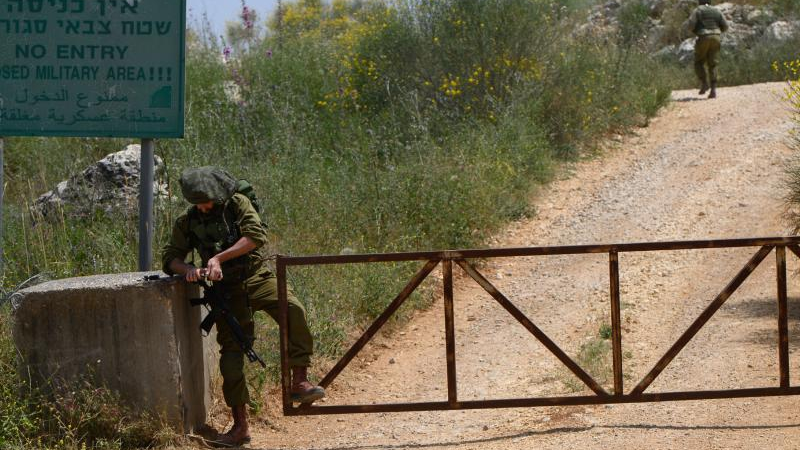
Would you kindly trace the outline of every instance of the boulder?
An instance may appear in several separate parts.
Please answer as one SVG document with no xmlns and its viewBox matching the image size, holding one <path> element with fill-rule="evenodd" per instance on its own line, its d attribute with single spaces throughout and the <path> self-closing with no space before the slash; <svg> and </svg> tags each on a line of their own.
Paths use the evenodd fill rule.
<svg viewBox="0 0 800 450">
<path fill-rule="evenodd" d="M 746 48 L 751 46 L 760 36 L 759 30 L 755 27 L 752 27 L 743 23 L 730 22 L 728 31 L 722 34 L 721 41 L 723 48 L 727 48 L 730 50 L 735 50 L 742 47 Z"/>
<path fill-rule="evenodd" d="M 800 35 L 800 21 L 777 21 L 767 27 L 763 35 L 763 39 L 773 42 L 776 42 L 780 43 L 789 41 Z"/>
<path fill-rule="evenodd" d="M 655 18 L 656 19 L 661 17 L 663 13 L 667 6 L 667 0 L 643 0 L 642 4 L 646 7 L 651 18 Z"/>
<path fill-rule="evenodd" d="M 751 26 L 763 28 L 772 23 L 775 22 L 776 18 L 774 12 L 769 9 L 761 8 L 754 8 L 747 13 L 744 19 L 744 23 Z"/>
<path fill-rule="evenodd" d="M 694 49 L 696 38 L 690 38 L 685 40 L 677 47 L 675 52 L 679 62 L 684 65 L 688 65 L 694 62 Z"/>
<path fill-rule="evenodd" d="M 55 216 L 60 209 L 70 216 L 85 216 L 93 214 L 99 209 L 108 213 L 120 210 L 130 212 L 138 210 L 138 195 L 140 187 L 140 144 L 127 145 L 124 150 L 110 154 L 81 172 L 57 184 L 55 188 L 40 196 L 34 203 L 31 209 L 34 214 L 45 218 Z M 153 191 L 155 196 L 165 196 L 167 191 L 164 184 L 154 180 Z M 154 156 L 155 171 L 156 175 L 163 173 L 164 165 L 160 157 Z"/>
<path fill-rule="evenodd" d="M 666 27 L 662 25 L 653 25 L 649 30 L 647 34 L 646 42 L 647 48 L 656 48 L 664 41 L 664 37 L 666 33 Z"/>
<path fill-rule="evenodd" d="M 668 45 L 657 51 L 653 53 L 653 57 L 659 59 L 668 60 L 672 60 L 677 56 L 678 46 L 674 45 Z"/>
</svg>

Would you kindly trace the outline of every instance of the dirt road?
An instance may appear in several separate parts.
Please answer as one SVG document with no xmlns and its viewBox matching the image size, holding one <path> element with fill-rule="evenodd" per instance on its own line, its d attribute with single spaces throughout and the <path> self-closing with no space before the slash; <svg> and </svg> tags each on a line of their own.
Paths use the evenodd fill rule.
<svg viewBox="0 0 800 450">
<path fill-rule="evenodd" d="M 533 200 L 537 217 L 510 225 L 489 245 L 497 247 L 609 243 L 787 235 L 787 225 L 782 218 L 783 168 L 792 154 L 786 144 L 791 125 L 790 114 L 780 100 L 782 83 L 723 88 L 714 102 L 698 98 L 693 91 L 674 92 L 672 104 L 646 128 L 611 142 L 604 157 L 577 164 Z M 651 404 L 283 418 L 277 412 L 255 426 L 252 448 L 375 449 L 519 449 L 762 448 L 781 449 L 800 448 L 800 400 L 796 397 L 656 403 Z M 625 385 L 629 391 L 756 251 L 748 248 L 732 250 L 700 250 L 621 255 L 620 259 Z M 772 254 L 651 386 L 648 392 L 778 386 L 775 260 Z M 473 282 L 462 276 L 456 280 L 455 304 L 459 394 L 460 400 L 576 394 L 581 388 L 553 356 Z M 481 271 L 572 357 L 584 346 L 598 343 L 600 325 L 610 323 L 607 255 L 502 259 L 489 261 Z M 447 400 L 442 306 L 439 301 L 390 338 L 381 337 L 331 387 L 326 404 Z M 800 277 L 790 277 L 790 350 L 800 345 Z M 791 354 L 792 385 L 800 382 L 800 362 L 795 352 Z M 789 256 L 789 271 L 800 268 L 795 256 Z"/>
</svg>

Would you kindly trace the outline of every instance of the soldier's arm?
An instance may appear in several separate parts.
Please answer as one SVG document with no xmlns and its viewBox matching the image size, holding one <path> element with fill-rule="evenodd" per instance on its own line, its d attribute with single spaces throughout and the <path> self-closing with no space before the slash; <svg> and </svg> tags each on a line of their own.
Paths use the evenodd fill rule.
<svg viewBox="0 0 800 450">
<path fill-rule="evenodd" d="M 724 16 L 721 12 L 720 17 L 721 19 L 719 23 L 719 27 L 721 31 L 721 32 L 725 32 L 729 29 L 729 25 Z"/>
<path fill-rule="evenodd" d="M 695 9 L 690 15 L 688 19 L 683 23 L 682 28 L 685 34 L 683 35 L 685 36 L 689 33 L 694 34 L 697 23 L 698 17 L 697 19 L 698 11 Z"/>
<path fill-rule="evenodd" d="M 236 221 L 238 225 L 242 236 L 234 245 L 212 257 L 208 262 L 209 275 L 212 280 L 221 279 L 222 275 L 221 264 L 227 261 L 244 255 L 260 247 L 266 243 L 267 237 L 260 218 L 247 197 L 240 194 L 235 194 L 231 199 L 232 205 L 236 214 Z"/>
<path fill-rule="evenodd" d="M 268 238 L 262 221 L 247 197 L 241 194 L 235 194 L 232 198 L 236 208 L 236 220 L 242 235 L 249 238 L 255 244 L 254 248 L 258 248 L 267 243 Z"/>
<path fill-rule="evenodd" d="M 188 217 L 184 214 L 177 219 L 173 227 L 169 242 L 162 249 L 162 270 L 169 275 L 181 275 L 191 282 L 197 281 L 201 276 L 201 269 L 196 268 L 194 265 L 185 263 L 185 258 L 192 250 L 188 235 Z"/>
<path fill-rule="evenodd" d="M 171 273 L 181 275 L 185 277 L 186 281 L 195 282 L 203 278 L 204 273 L 204 269 L 198 268 L 191 264 L 186 263 L 181 259 L 175 258 L 169 262 L 168 267 Z"/>
<path fill-rule="evenodd" d="M 227 249 L 217 254 L 208 260 L 207 266 L 209 278 L 213 281 L 222 279 L 222 273 L 221 264 L 227 261 L 246 254 L 257 248 L 256 244 L 248 236 L 243 236 L 233 245 Z"/>
</svg>

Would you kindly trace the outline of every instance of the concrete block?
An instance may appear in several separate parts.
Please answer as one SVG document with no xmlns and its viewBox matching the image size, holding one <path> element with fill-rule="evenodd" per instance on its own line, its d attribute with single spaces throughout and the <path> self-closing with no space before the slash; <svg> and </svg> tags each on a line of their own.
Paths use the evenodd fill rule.
<svg viewBox="0 0 800 450">
<path fill-rule="evenodd" d="M 40 383 L 46 380 L 74 380 L 91 369 L 108 388 L 118 391 L 123 399 L 133 407 L 162 415 L 175 430 L 189 432 L 203 424 L 211 401 L 211 377 L 216 371 L 216 343 L 209 337 L 203 338 L 199 329 L 202 312 L 200 308 L 190 306 L 188 299 L 200 296 L 199 288 L 176 278 L 166 278 L 162 272 L 140 272 L 54 280 L 21 291 L 13 303 L 14 328 L 13 338 L 33 376 Z M 145 275 L 161 274 L 162 279 L 145 282 Z"/>
</svg>

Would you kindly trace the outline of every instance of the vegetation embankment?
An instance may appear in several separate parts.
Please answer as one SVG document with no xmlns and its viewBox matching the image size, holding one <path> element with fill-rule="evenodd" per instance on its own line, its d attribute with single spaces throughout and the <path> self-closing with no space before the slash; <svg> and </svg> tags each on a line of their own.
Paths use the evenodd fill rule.
<svg viewBox="0 0 800 450">
<path fill-rule="evenodd" d="M 796 233 L 800 232 L 800 59 L 787 62 L 780 66 L 776 65 L 775 69 L 784 74 L 787 79 L 787 85 L 785 90 L 787 103 L 793 112 L 793 119 L 795 126 L 791 134 L 790 144 L 795 152 L 795 157 L 787 169 L 787 215 L 794 232 Z"/>
<path fill-rule="evenodd" d="M 276 252 L 296 254 L 403 251 L 475 246 L 506 221 L 532 214 L 527 199 L 558 165 L 590 152 L 605 135 L 645 124 L 667 100 L 673 84 L 691 75 L 648 58 L 640 39 L 643 9 L 633 2 L 623 8 L 620 33 L 609 41 L 585 40 L 573 33 L 586 14 L 579 6 L 546 0 L 511 0 L 363 2 L 334 1 L 331 7 L 309 0 L 284 5 L 263 31 L 248 10 L 233 41 L 224 44 L 197 30 L 190 34 L 187 62 L 185 140 L 158 141 L 158 152 L 168 167 L 163 176 L 172 197 L 157 200 L 156 247 L 165 243 L 172 221 L 185 207 L 175 183 L 183 168 L 203 164 L 219 165 L 252 182 L 263 201 Z M 75 218 L 66 211 L 53 221 L 30 216 L 28 207 L 36 196 L 104 155 L 122 148 L 128 140 L 9 138 L 6 153 L 8 188 L 4 213 L 5 291 L 42 272 L 56 278 L 136 269 L 136 214 L 102 213 Z M 292 270 L 291 277 L 298 294 L 306 302 L 320 358 L 336 356 L 349 336 L 385 306 L 417 267 L 411 263 Z M 22 383 L 0 391 L 0 446 L 120 448 L 156 439 L 156 427 L 128 433 L 95 425 L 109 415 L 96 411 L 114 403 L 112 394 L 95 396 L 97 402 L 77 402 L 91 408 L 77 424 L 66 420 L 76 402 L 66 395 L 44 397 Z M 273 324 L 262 321 L 257 350 L 268 359 L 271 371 L 254 371 L 249 380 L 257 392 L 277 373 L 277 344 Z M 7 326 L 2 326 L 0 367 L 6 380 L 19 380 Z"/>
</svg>

